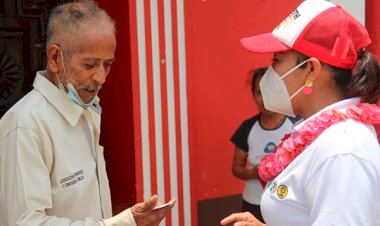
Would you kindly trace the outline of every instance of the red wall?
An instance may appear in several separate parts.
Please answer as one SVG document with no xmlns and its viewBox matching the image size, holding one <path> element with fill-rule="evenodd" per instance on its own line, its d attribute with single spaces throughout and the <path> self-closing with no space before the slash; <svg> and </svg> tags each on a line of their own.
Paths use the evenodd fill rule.
<svg viewBox="0 0 380 226">
<path fill-rule="evenodd" d="M 116 61 L 113 65 L 107 80 L 100 93 L 101 103 L 103 110 L 102 116 L 101 143 L 105 148 L 105 155 L 107 166 L 107 170 L 110 182 L 111 191 L 114 214 L 130 206 L 136 202 L 135 173 L 134 138 L 133 109 L 131 75 L 131 58 L 129 36 L 129 6 L 128 1 L 120 0 L 113 0 L 111 5 L 108 0 L 98 0 L 99 5 L 105 9 L 116 22 L 117 30 L 117 40 Z"/>
<path fill-rule="evenodd" d="M 273 0 L 269 1 L 261 0 L 185 0 L 185 19 L 188 113 L 190 164 L 190 174 L 192 213 L 192 221 L 196 226 L 196 207 L 197 201 L 241 193 L 243 182 L 233 177 L 230 170 L 233 156 L 233 146 L 228 139 L 243 120 L 258 112 L 252 100 L 247 74 L 250 69 L 268 65 L 270 61 L 271 55 L 259 55 L 250 53 L 243 49 L 239 42 L 240 38 L 247 36 L 270 31 L 282 21 L 302 0 L 289 1 Z M 136 28 L 135 21 L 130 22 L 128 12 L 135 12 L 129 9 L 129 1 L 117 0 L 111 1 L 99 0 L 100 5 L 106 9 L 117 22 L 118 32 L 117 36 L 118 42 L 116 61 L 101 93 L 103 116 L 101 143 L 105 146 L 108 173 L 110 180 L 114 209 L 117 212 L 136 202 L 136 192 L 135 183 L 143 179 L 135 176 L 137 168 L 135 162 L 134 149 L 141 150 L 134 145 L 133 104 L 132 99 L 131 60 L 136 69 L 138 64 L 136 55 L 131 59 L 130 40 L 136 43 L 136 37 L 129 37 L 130 23 L 134 32 Z M 372 20 L 374 24 L 367 24 L 371 33 L 376 33 L 376 20 Z M 379 53 L 378 41 L 374 39 L 375 45 L 371 45 L 375 53 Z M 379 11 L 374 0 L 367 0 L 375 5 L 372 17 Z M 135 110 L 139 112 L 139 106 L 135 106 Z M 136 131 L 136 139 L 140 138 Z M 135 126 L 140 126 L 138 121 Z"/>
<path fill-rule="evenodd" d="M 205 0 L 203 1 L 185 1 L 186 44 L 187 62 L 189 133 L 190 159 L 193 209 L 195 209 L 196 201 L 206 199 L 240 193 L 242 192 L 242 182 L 232 176 L 231 167 L 234 147 L 229 140 L 231 135 L 243 120 L 255 114 L 257 110 L 252 100 L 247 78 L 247 74 L 250 69 L 270 64 L 271 55 L 258 55 L 250 53 L 241 47 L 239 39 L 243 37 L 265 32 L 271 32 L 301 1 L 289 1 L 285 4 L 281 0 L 273 1 L 231 0 L 227 1 Z"/>
</svg>

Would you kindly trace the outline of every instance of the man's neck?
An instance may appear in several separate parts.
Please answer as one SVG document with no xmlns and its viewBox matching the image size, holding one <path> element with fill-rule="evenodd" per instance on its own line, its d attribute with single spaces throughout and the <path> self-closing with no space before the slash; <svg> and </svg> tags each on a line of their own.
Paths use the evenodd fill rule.
<svg viewBox="0 0 380 226">
<path fill-rule="evenodd" d="M 56 86 L 58 87 L 59 82 L 58 81 L 53 71 L 52 73 L 48 68 L 46 71 L 45 77 Z"/>
</svg>

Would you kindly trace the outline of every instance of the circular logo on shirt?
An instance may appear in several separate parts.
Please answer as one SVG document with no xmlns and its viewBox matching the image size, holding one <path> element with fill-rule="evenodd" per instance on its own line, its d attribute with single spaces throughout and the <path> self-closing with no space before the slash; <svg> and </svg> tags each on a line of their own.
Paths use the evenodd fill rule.
<svg viewBox="0 0 380 226">
<path fill-rule="evenodd" d="M 272 142 L 269 142 L 264 149 L 264 152 L 267 153 L 272 153 L 276 147 L 276 144 Z"/>
<path fill-rule="evenodd" d="M 274 193 L 276 191 L 277 187 L 277 182 L 275 181 L 271 181 L 273 182 L 269 185 L 269 189 L 271 193 Z"/>
<path fill-rule="evenodd" d="M 277 195 L 279 199 L 283 199 L 287 196 L 288 192 L 288 190 L 287 186 L 283 185 L 280 185 L 277 190 Z"/>
</svg>

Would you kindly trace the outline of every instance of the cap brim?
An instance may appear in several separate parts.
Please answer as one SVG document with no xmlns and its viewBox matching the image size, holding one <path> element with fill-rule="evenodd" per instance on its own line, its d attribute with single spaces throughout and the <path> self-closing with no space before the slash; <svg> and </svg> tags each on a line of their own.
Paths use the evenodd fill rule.
<svg viewBox="0 0 380 226">
<path fill-rule="evenodd" d="M 259 35 L 250 37 L 242 38 L 240 41 L 244 48 L 252 52 L 257 53 L 267 53 L 282 52 L 290 50 L 291 48 L 280 41 L 271 33 L 266 33 Z"/>
</svg>

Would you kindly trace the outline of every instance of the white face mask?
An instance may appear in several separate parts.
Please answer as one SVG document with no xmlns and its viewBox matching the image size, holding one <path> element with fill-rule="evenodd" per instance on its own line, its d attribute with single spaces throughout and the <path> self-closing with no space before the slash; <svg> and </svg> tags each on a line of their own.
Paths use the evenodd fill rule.
<svg viewBox="0 0 380 226">
<path fill-rule="evenodd" d="M 295 115 L 292 105 L 291 100 L 300 92 L 301 92 L 304 87 L 304 85 L 291 96 L 290 97 L 286 86 L 283 80 L 286 76 L 290 74 L 308 61 L 309 60 L 305 60 L 281 76 L 274 70 L 272 66 L 269 66 L 259 83 L 260 87 L 265 108 L 271 111 L 283 114 L 294 117 Z"/>
</svg>

